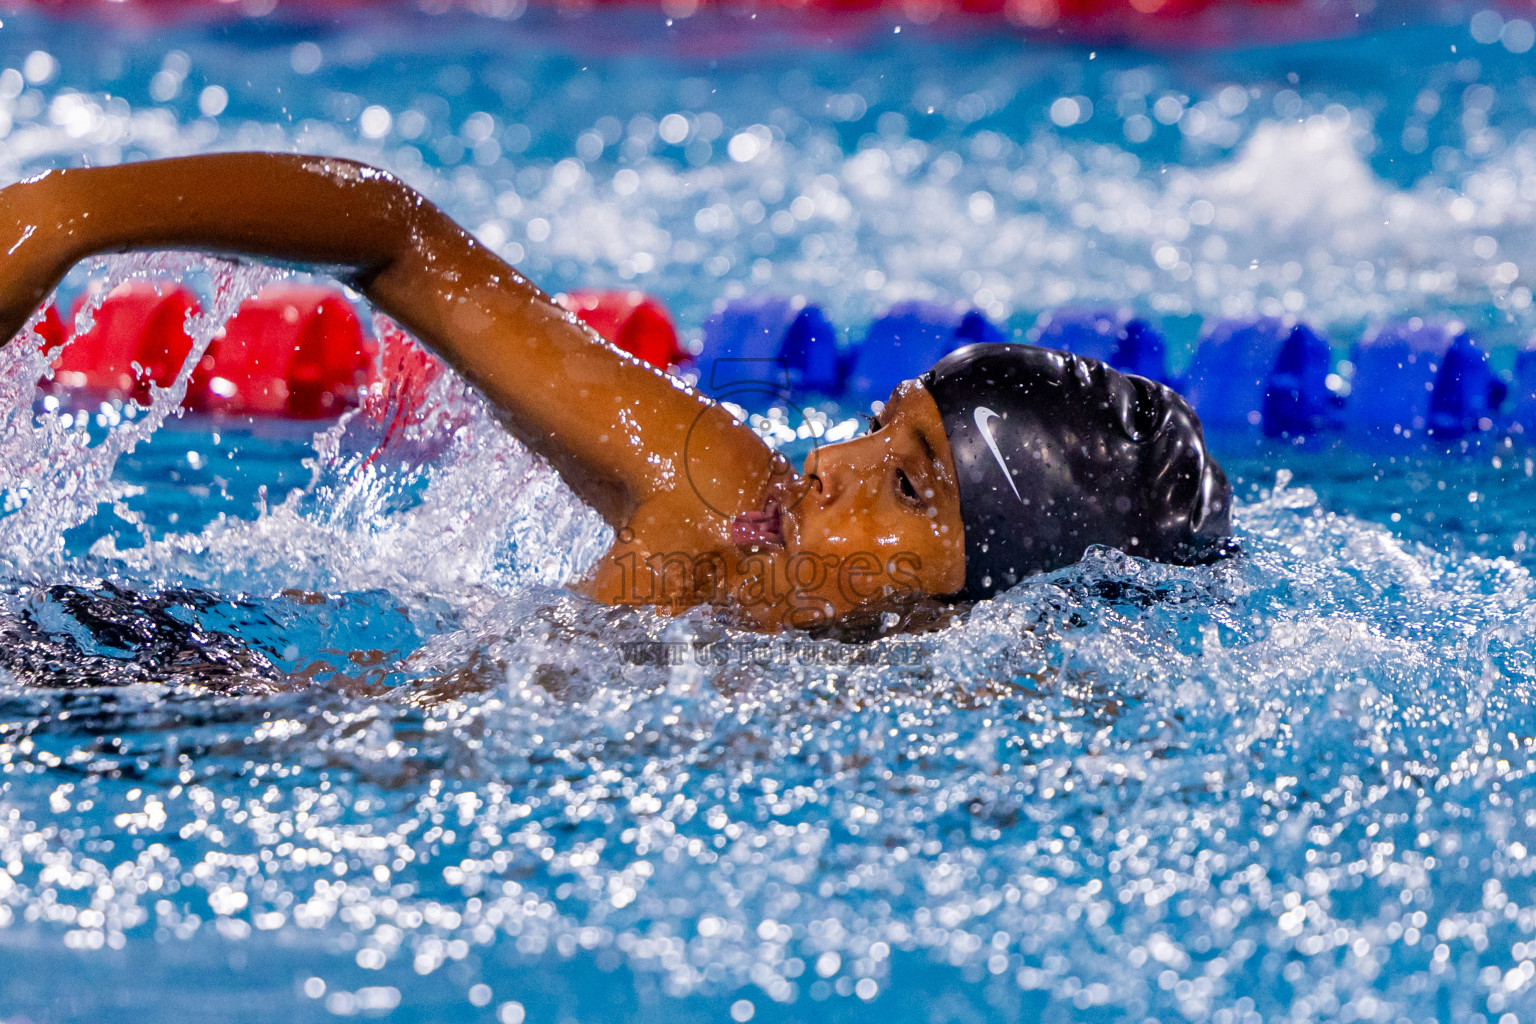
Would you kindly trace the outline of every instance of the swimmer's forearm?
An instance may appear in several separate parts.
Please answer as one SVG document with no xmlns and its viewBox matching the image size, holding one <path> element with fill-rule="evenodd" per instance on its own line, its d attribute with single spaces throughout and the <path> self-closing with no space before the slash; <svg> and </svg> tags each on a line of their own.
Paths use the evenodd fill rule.
<svg viewBox="0 0 1536 1024">
<path fill-rule="evenodd" d="M 385 173 L 349 161 L 276 154 L 221 154 L 51 173 L 0 192 L 0 339 L 9 339 L 76 261 L 94 254 L 147 249 L 186 249 L 330 267 L 442 355 L 504 411 L 515 434 L 554 463 L 583 496 L 612 520 L 622 519 L 646 493 L 664 485 L 680 469 L 648 456 L 682 452 L 689 427 L 700 417 L 727 433 L 738 428 L 713 404 L 680 391 L 652 369 L 618 353 L 416 192 Z"/>
<path fill-rule="evenodd" d="M 414 331 L 478 383 L 494 383 L 506 371 L 506 358 L 486 359 L 486 348 L 547 349 L 549 341 L 580 344 L 591 339 L 537 289 L 429 202 L 391 176 L 354 162 L 273 154 L 225 154 L 97 168 L 55 171 L 5 190 L 0 246 L 8 247 L 0 335 L 8 338 L 78 260 L 101 253 L 162 249 L 184 249 L 328 267 Z M 461 307 L 496 303 L 497 344 L 485 345 L 474 315 Z M 562 337 L 547 338 L 551 327 Z"/>
<path fill-rule="evenodd" d="M 299 262 L 336 264 L 354 273 L 384 265 L 399 251 L 399 203 L 339 203 L 350 184 L 339 174 L 313 173 L 323 162 L 284 156 L 235 154 L 49 172 L 0 192 L 0 245 L 6 249 L 0 306 L 0 337 L 9 338 L 79 259 L 103 253 L 170 247 Z M 344 220 L 346 230 L 336 230 L 336 219 Z M 328 206 L 336 216 L 317 215 Z"/>
</svg>

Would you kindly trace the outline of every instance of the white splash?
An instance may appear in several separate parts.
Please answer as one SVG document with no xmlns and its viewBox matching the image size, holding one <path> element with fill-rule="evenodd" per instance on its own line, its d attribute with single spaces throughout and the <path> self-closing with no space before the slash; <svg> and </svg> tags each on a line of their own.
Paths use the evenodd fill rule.
<svg viewBox="0 0 1536 1024">
<path fill-rule="evenodd" d="M 118 459 L 155 433 L 168 417 L 176 415 L 194 369 L 213 337 L 244 301 L 279 275 L 273 268 L 232 264 L 203 257 L 169 254 L 114 257 L 97 262 L 90 271 L 102 285 L 83 306 L 74 326 L 78 333 L 89 329 L 95 310 L 114 287 L 135 277 L 164 281 L 205 274 L 211 282 L 208 309 L 188 316 L 187 329 L 194 344 L 175 380 L 164 389 L 151 384 L 152 402 L 148 408 L 131 410 L 132 418 L 113 416 L 104 437 L 93 444 L 89 431 L 89 413 L 74 414 L 60 409 L 34 411 L 39 381 L 52 373 L 32 324 L 0 352 L 0 487 L 6 514 L 0 521 L 0 553 L 17 568 L 60 564 L 66 531 L 93 516 L 102 502 L 116 502 L 126 494 L 110 480 Z M 104 409 L 96 426 L 107 424 Z"/>
</svg>

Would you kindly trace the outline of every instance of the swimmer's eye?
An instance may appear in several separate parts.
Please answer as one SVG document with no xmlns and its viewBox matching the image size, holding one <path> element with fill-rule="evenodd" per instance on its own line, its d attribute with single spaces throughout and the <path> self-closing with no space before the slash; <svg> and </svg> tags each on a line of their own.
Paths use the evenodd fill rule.
<svg viewBox="0 0 1536 1024">
<path fill-rule="evenodd" d="M 898 469 L 896 473 L 898 490 L 903 499 L 915 505 L 919 503 L 919 496 L 916 489 L 905 472 Z"/>
</svg>

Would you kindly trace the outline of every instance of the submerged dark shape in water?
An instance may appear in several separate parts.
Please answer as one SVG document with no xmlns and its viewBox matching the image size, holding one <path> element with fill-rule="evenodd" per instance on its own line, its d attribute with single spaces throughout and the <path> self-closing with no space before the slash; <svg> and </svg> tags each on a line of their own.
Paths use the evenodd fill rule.
<svg viewBox="0 0 1536 1024">
<path fill-rule="evenodd" d="M 58 584 L 44 587 L 23 598 L 20 613 L 0 620 L 0 668 L 24 685 L 55 689 L 113 687 L 148 684 L 222 694 L 266 693 L 292 687 L 291 677 L 279 669 L 267 655 L 236 635 L 206 626 L 203 620 L 215 609 L 260 616 L 256 606 L 194 589 L 170 588 L 145 595 L 106 581 L 92 586 Z"/>
</svg>

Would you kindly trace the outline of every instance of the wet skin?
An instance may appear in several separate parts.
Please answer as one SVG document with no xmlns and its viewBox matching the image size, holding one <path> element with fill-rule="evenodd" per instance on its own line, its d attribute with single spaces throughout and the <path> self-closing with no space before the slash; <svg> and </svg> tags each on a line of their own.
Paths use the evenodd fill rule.
<svg viewBox="0 0 1536 1024">
<path fill-rule="evenodd" d="M 953 594 L 964 585 L 964 549 L 957 480 L 938 407 L 918 380 L 899 384 L 865 437 L 819 448 L 807 457 L 801 476 L 790 476 L 786 466 L 734 515 L 705 518 L 706 528 L 685 539 L 674 532 L 693 504 L 684 492 L 658 498 L 621 529 L 615 547 L 599 562 L 584 589 L 609 604 L 654 603 L 680 608 L 703 602 L 727 608 L 735 617 L 763 629 L 819 627 L 858 614 L 904 614 L 927 596 Z M 674 547 L 658 552 L 654 539 L 665 535 Z"/>
<path fill-rule="evenodd" d="M 219 154 L 46 173 L 0 191 L 0 340 L 14 336 L 76 261 L 100 253 L 165 249 L 188 250 L 321 267 L 359 291 L 454 367 L 498 409 L 508 430 L 548 461 L 617 530 L 615 546 L 576 587 L 599 601 L 677 610 L 712 603 L 746 626 L 766 630 L 815 627 L 959 590 L 964 580 L 963 537 L 954 469 L 936 406 L 916 380 L 898 386 L 872 434 L 815 452 L 800 475 L 716 402 L 608 344 L 419 194 L 383 171 L 350 161 L 283 154 Z"/>
</svg>

